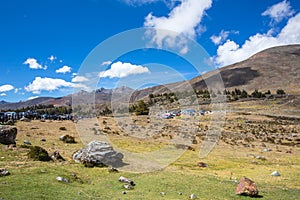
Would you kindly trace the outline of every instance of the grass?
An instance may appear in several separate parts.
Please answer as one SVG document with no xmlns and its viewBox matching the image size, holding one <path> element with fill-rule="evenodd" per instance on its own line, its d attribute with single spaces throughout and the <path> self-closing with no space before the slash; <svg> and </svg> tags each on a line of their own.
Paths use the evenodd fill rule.
<svg viewBox="0 0 300 200">
<path fill-rule="evenodd" d="M 248 148 L 240 146 L 231 146 L 220 141 L 209 155 L 201 160 L 198 156 L 201 144 L 193 145 L 196 151 L 187 151 L 177 160 L 164 169 L 149 173 L 131 173 L 127 172 L 109 173 L 106 167 L 102 168 L 85 168 L 82 164 L 76 163 L 72 160 L 72 154 L 83 146 L 80 142 L 73 144 L 66 144 L 59 140 L 60 135 L 68 134 L 74 137 L 76 141 L 81 141 L 77 134 L 73 123 L 69 121 L 47 121 L 42 123 L 38 121 L 29 122 L 17 122 L 18 131 L 16 149 L 10 149 L 5 145 L 0 145 L 0 168 L 7 168 L 10 172 L 11 176 L 0 177 L 0 197 L 6 200 L 31 199 L 113 199 L 173 199 L 189 199 L 189 195 L 193 193 L 197 195 L 198 199 L 248 199 L 250 198 L 235 195 L 234 191 L 237 185 L 235 179 L 239 180 L 242 176 L 247 176 L 257 183 L 260 195 L 265 199 L 297 199 L 300 195 L 300 152 L 298 147 L 292 148 L 293 154 L 284 152 L 292 147 L 279 146 L 282 152 L 276 151 L 276 145 L 266 144 L 274 151 L 262 153 L 260 148 Z M 109 139 L 119 146 L 135 152 L 153 151 L 165 144 L 143 139 L 134 139 L 122 136 L 112 135 Z M 27 157 L 28 148 L 20 148 L 24 140 L 28 140 L 34 145 L 43 147 L 50 153 L 56 150 L 67 160 L 63 162 L 45 162 L 33 161 Z M 137 184 L 133 190 L 126 190 L 126 194 L 121 193 L 125 190 L 122 184 L 117 181 L 121 175 L 133 180 Z M 261 155 L 266 157 L 266 161 L 258 160 L 248 154 Z M 69 179 L 70 183 L 63 183 L 55 179 L 59 176 Z M 201 168 L 196 165 L 200 161 L 207 163 L 209 168 Z M 279 177 L 269 176 L 275 169 L 283 175 Z M 66 131 L 60 131 L 58 127 L 66 127 Z M 40 140 L 45 137 L 46 143 Z M 75 173 L 78 179 L 71 175 Z M 161 192 L 166 193 L 162 197 Z"/>
</svg>

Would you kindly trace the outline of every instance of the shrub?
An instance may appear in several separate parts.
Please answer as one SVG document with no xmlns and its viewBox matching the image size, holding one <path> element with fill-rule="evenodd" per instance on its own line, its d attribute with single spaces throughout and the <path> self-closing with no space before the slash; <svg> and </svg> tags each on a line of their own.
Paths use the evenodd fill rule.
<svg viewBox="0 0 300 200">
<path fill-rule="evenodd" d="M 66 131 L 67 130 L 66 127 L 60 127 L 59 130 Z"/>
<path fill-rule="evenodd" d="M 32 146 L 30 147 L 29 148 L 28 157 L 36 161 L 50 161 L 51 159 L 47 151 L 41 147 L 37 146 Z"/>
</svg>

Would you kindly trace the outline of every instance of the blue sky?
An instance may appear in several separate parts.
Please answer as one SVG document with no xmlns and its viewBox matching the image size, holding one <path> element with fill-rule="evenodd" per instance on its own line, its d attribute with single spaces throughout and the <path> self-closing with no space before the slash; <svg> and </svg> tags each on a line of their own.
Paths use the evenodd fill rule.
<svg viewBox="0 0 300 200">
<path fill-rule="evenodd" d="M 1 28 L 0 39 L 0 100 L 14 102 L 40 96 L 52 96 L 57 97 L 69 94 L 76 90 L 92 90 L 96 87 L 105 87 L 109 88 L 125 85 L 134 88 L 188 79 L 217 67 L 225 66 L 245 59 L 261 50 L 274 46 L 290 44 L 300 44 L 300 0 L 245 0 L 241 1 L 229 0 L 42 0 L 2 0 L 0 4 L 0 24 Z M 119 43 L 109 44 L 104 51 L 100 49 L 103 43 L 118 34 L 137 28 L 151 28 L 150 32 L 145 34 L 147 41 L 146 48 L 129 52 L 121 52 L 122 46 L 136 43 L 134 39 L 143 40 L 134 34 Z M 201 59 L 207 59 L 207 66 L 202 65 L 202 69 L 196 67 L 186 59 L 193 54 L 193 59 L 197 58 L 199 51 L 193 50 L 191 41 L 196 42 L 203 47 L 207 54 L 199 52 Z"/>
</svg>

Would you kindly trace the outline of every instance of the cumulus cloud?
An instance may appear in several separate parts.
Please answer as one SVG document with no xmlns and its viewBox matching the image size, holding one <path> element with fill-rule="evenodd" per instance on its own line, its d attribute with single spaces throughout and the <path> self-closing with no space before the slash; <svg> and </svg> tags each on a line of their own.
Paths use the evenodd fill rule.
<svg viewBox="0 0 300 200">
<path fill-rule="evenodd" d="M 210 37 L 211 41 L 216 45 L 219 45 L 220 44 L 228 38 L 230 32 L 228 31 L 226 31 L 222 30 L 219 34 L 218 36 L 214 35 Z"/>
<path fill-rule="evenodd" d="M 123 63 L 119 61 L 119 62 L 114 63 L 112 64 L 110 69 L 99 73 L 99 77 L 103 78 L 107 77 L 112 78 L 123 78 L 127 76 L 137 74 L 150 73 L 149 69 L 140 65 L 136 65 L 129 63 Z"/>
<path fill-rule="evenodd" d="M 89 80 L 85 77 L 83 76 L 74 76 L 76 77 L 72 78 L 72 82 L 77 83 L 85 82 Z"/>
<path fill-rule="evenodd" d="M 47 68 L 47 66 L 43 66 L 37 62 L 38 61 L 34 58 L 28 58 L 23 64 L 27 65 L 25 64 L 29 65 L 29 68 L 34 69 L 42 69 L 46 70 Z"/>
<path fill-rule="evenodd" d="M 40 77 L 36 77 L 34 81 L 27 86 L 26 85 L 25 89 L 27 92 L 31 92 L 35 94 L 39 94 L 42 91 L 52 91 L 57 90 L 61 88 L 66 87 L 80 88 L 87 89 L 87 88 L 85 85 L 68 82 L 62 79 L 49 78 L 45 77 L 45 78 Z"/>
<path fill-rule="evenodd" d="M 145 18 L 144 26 L 148 28 L 154 28 L 155 32 L 150 34 L 152 38 L 152 42 L 154 42 L 160 49 L 163 45 L 167 45 L 169 47 L 177 47 L 181 49 L 186 48 L 187 42 L 185 37 L 195 38 L 197 34 L 197 30 L 203 30 L 199 28 L 201 20 L 205 13 L 205 10 L 209 9 L 212 5 L 212 0 L 201 0 L 203 1 L 195 0 L 181 0 L 181 4 L 180 4 L 172 9 L 168 16 L 157 17 L 150 13 Z M 168 30 L 170 31 L 163 31 Z"/>
<path fill-rule="evenodd" d="M 111 61 L 105 61 L 101 63 L 101 66 L 107 66 L 111 64 L 113 62 Z"/>
<path fill-rule="evenodd" d="M 0 86 L 0 92 L 5 92 L 10 91 L 14 89 L 14 86 L 13 86 L 9 84 L 5 84 L 5 85 Z"/>
<path fill-rule="evenodd" d="M 56 70 L 56 73 L 63 73 L 63 74 L 71 72 L 71 67 L 65 65 L 65 66 L 62 67 Z"/>
<path fill-rule="evenodd" d="M 53 62 L 58 58 L 56 56 L 52 55 L 49 57 L 47 58 L 52 62 Z"/>
<path fill-rule="evenodd" d="M 270 7 L 265 11 L 262 14 L 262 16 L 269 16 L 273 21 L 278 23 L 279 22 L 286 18 L 292 17 L 295 12 L 290 5 L 291 4 L 287 1 L 285 0 L 281 2 L 274 5 Z"/>
<path fill-rule="evenodd" d="M 6 96 L 6 93 L 1 93 L 0 96 Z"/>
<path fill-rule="evenodd" d="M 297 15 L 289 19 L 287 23 L 275 37 L 268 32 L 263 34 L 258 33 L 252 36 L 247 40 L 241 46 L 235 42 L 231 40 L 227 40 L 224 44 L 219 46 L 217 50 L 217 55 L 214 59 L 215 63 L 219 66 L 223 66 L 235 63 L 246 59 L 256 53 L 265 49 L 272 47 L 281 45 L 298 44 L 300 43 L 300 12 Z"/>
</svg>

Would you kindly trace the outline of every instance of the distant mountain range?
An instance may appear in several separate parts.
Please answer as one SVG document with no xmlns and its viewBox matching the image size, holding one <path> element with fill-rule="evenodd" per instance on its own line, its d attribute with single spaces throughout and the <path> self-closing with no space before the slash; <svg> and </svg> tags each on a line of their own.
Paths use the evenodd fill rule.
<svg viewBox="0 0 300 200">
<path fill-rule="evenodd" d="M 231 90 L 238 88 L 251 92 L 257 89 L 261 91 L 265 91 L 270 90 L 274 92 L 278 89 L 284 89 L 286 92 L 294 94 L 300 94 L 300 45 L 289 45 L 287 46 L 283 46 L 275 47 L 265 50 L 254 55 L 247 60 L 212 71 L 185 82 L 169 83 L 171 84 L 157 86 L 135 91 L 133 89 L 126 87 L 122 87 L 114 89 L 109 89 L 101 88 L 91 92 L 81 91 L 73 95 L 76 100 L 76 104 L 84 103 L 85 104 L 90 104 L 94 102 L 98 104 L 110 102 L 113 94 L 113 101 L 128 101 L 128 99 L 123 99 L 124 96 L 130 95 L 130 101 L 133 102 L 146 97 L 151 93 L 155 94 L 168 92 L 170 88 L 177 88 L 177 90 L 185 91 L 189 88 L 200 89 L 206 89 L 206 84 L 204 80 L 212 79 L 219 74 L 221 75 L 226 89 Z M 0 109 L 3 110 L 14 109 L 37 105 L 41 105 L 70 106 L 72 103 L 72 95 L 68 95 L 60 98 L 46 97 L 41 97 L 22 102 L 12 103 L 0 101 Z"/>
</svg>

